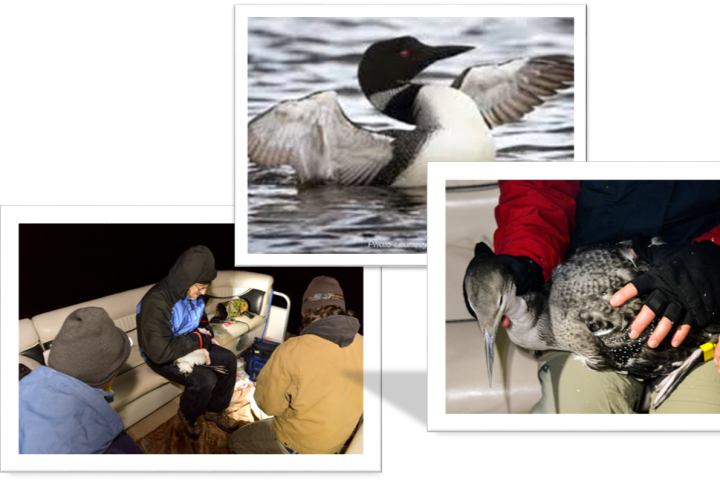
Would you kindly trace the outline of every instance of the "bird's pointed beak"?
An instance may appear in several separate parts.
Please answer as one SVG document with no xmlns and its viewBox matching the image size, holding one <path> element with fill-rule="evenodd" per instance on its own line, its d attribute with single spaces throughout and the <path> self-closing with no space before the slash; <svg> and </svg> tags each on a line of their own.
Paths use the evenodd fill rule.
<svg viewBox="0 0 720 480">
<path fill-rule="evenodd" d="M 492 387 L 492 374 L 494 359 L 495 339 L 502 315 L 499 315 L 491 324 L 489 328 L 484 328 L 484 339 L 486 355 L 486 361 L 488 370 L 489 386 Z"/>
<path fill-rule="evenodd" d="M 491 334 L 489 330 L 485 330 L 484 338 L 487 363 L 489 383 L 489 386 L 492 387 L 492 374 L 494 359 L 495 333 Z"/>
<path fill-rule="evenodd" d="M 433 62 L 452 57 L 466 52 L 475 48 L 471 46 L 439 46 L 432 48 L 432 60 Z"/>
</svg>

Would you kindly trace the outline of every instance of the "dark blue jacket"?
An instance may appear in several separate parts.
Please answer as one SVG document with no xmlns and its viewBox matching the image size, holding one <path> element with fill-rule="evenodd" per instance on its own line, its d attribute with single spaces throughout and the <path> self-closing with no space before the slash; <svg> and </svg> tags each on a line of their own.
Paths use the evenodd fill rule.
<svg viewBox="0 0 720 480">
<path fill-rule="evenodd" d="M 701 180 L 693 181 L 650 180 L 646 181 L 597 181 L 580 181 L 580 189 L 576 199 L 577 211 L 575 217 L 577 226 L 571 240 L 569 254 L 581 246 L 603 243 L 614 243 L 630 239 L 635 235 L 662 237 L 665 242 L 674 246 L 688 245 L 697 237 L 720 225 L 720 181 Z"/>
</svg>

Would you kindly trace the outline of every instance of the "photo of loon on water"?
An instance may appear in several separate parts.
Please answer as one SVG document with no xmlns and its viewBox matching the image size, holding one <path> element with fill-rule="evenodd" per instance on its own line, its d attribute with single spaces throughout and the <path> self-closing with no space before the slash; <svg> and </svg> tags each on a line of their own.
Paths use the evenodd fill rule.
<svg viewBox="0 0 720 480">
<path fill-rule="evenodd" d="M 585 149 L 575 149 L 575 83 L 576 63 L 575 26 L 582 18 L 571 15 L 563 17 L 420 17 L 410 18 L 304 17 L 247 17 L 247 139 L 248 253 L 426 254 L 427 239 L 426 183 L 428 161 L 584 161 Z"/>
</svg>

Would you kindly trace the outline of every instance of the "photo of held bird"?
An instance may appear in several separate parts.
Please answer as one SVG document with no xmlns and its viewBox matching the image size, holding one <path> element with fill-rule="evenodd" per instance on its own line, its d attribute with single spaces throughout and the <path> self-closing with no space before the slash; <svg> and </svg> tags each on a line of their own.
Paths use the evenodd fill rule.
<svg viewBox="0 0 720 480">
<path fill-rule="evenodd" d="M 251 119 L 248 125 L 248 158 L 257 165 L 267 167 L 290 165 L 296 172 L 300 184 L 364 185 L 406 187 L 421 187 L 427 184 L 427 161 L 491 161 L 497 159 L 493 130 L 502 125 L 518 121 L 561 91 L 572 87 L 574 79 L 574 62 L 571 56 L 562 54 L 532 56 L 466 67 L 447 84 L 416 82 L 416 76 L 435 63 L 470 51 L 476 47 L 453 45 L 431 46 L 410 35 L 375 41 L 365 51 L 357 67 L 357 80 L 363 94 L 376 110 L 409 128 L 369 129 L 350 119 L 339 103 L 338 92 L 330 90 L 316 92 L 299 99 L 284 100 Z"/>
<path fill-rule="evenodd" d="M 227 369 L 223 366 L 219 366 L 211 365 L 210 362 L 209 352 L 205 349 L 199 349 L 193 351 L 186 355 L 175 360 L 174 363 L 182 375 L 186 376 L 190 376 L 192 373 L 195 366 L 199 366 L 211 369 L 221 374 L 226 375 L 228 374 Z M 200 328 L 199 331 L 204 334 L 209 334 L 206 329 Z"/>
<path fill-rule="evenodd" d="M 622 243 L 615 245 L 601 245 L 580 248 L 555 268 L 550 279 L 539 292 L 530 292 L 517 297 L 512 271 L 505 263 L 491 259 L 473 260 L 467 268 L 463 286 L 468 310 L 478 321 L 483 332 L 490 380 L 492 382 L 495 337 L 501 323 L 506 329 L 510 340 L 519 346 L 531 350 L 560 350 L 572 352 L 589 368 L 595 370 L 608 369 L 643 380 L 669 375 L 658 387 L 659 394 L 653 402 L 656 409 L 687 374 L 698 359 L 699 345 L 718 342 L 718 335 L 701 328 L 691 328 L 687 337 L 679 347 L 672 347 L 669 340 L 662 342 L 654 349 L 647 346 L 647 341 L 660 319 L 656 317 L 636 340 L 628 338 L 629 328 L 642 307 L 647 296 L 632 299 L 620 307 L 613 308 L 610 304 L 611 297 L 629 282 L 650 269 L 649 265 L 637 257 L 631 248 Z M 669 339 L 679 325 L 675 325 L 669 335 Z"/>
</svg>

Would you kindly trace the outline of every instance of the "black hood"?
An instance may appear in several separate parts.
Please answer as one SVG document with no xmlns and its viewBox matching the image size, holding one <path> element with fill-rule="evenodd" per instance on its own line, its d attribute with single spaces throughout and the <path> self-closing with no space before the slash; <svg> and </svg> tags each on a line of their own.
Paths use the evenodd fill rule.
<svg viewBox="0 0 720 480">
<path fill-rule="evenodd" d="M 163 292 L 170 305 L 174 304 L 187 296 L 187 290 L 196 283 L 208 283 L 215 279 L 217 275 L 215 268 L 214 257 L 210 249 L 204 246 L 194 246 L 183 253 L 178 259 L 171 269 L 168 275 L 160 281 L 157 285 Z"/>
<path fill-rule="evenodd" d="M 300 332 L 300 336 L 310 334 L 315 335 L 339 345 L 341 347 L 347 347 L 352 343 L 360 327 L 359 321 L 354 317 L 339 315 L 333 315 L 315 321 Z"/>
</svg>

